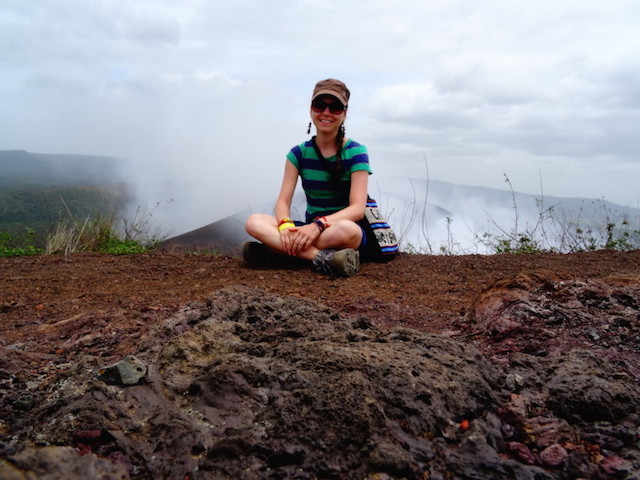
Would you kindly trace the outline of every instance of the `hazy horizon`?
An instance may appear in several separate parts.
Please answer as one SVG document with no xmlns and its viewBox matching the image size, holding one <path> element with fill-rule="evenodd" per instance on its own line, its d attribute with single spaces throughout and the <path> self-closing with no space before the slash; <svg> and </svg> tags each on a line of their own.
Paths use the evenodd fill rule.
<svg viewBox="0 0 640 480">
<path fill-rule="evenodd" d="M 640 5 L 630 0 L 518 3 L 493 0 L 480 4 L 466 0 L 434 4 L 413 0 L 359 2 L 351 1 L 284 0 L 280 2 L 199 0 L 145 2 L 57 0 L 41 3 L 7 0 L 0 5 L 0 95 L 4 102 L 0 117 L 0 149 L 50 153 L 76 153 L 132 159 L 126 178 L 134 182 L 141 200 L 152 206 L 159 202 L 188 225 L 202 225 L 277 195 L 288 149 L 306 139 L 310 94 L 316 81 L 330 76 L 344 80 L 352 91 L 347 122 L 347 135 L 368 146 L 374 175 L 370 179 L 373 192 L 396 178 L 430 178 L 452 183 L 505 189 L 504 174 L 518 192 L 566 197 L 602 198 L 623 205 L 637 205 L 640 200 L 640 139 L 639 38 L 635 31 L 640 19 Z"/>
</svg>

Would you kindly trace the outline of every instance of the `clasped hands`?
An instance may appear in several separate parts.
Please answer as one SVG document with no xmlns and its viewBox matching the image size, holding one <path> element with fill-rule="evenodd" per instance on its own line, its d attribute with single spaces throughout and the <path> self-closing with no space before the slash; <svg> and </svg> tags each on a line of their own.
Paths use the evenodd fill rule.
<svg viewBox="0 0 640 480">
<path fill-rule="evenodd" d="M 280 231 L 280 237 L 284 250 L 288 255 L 295 256 L 312 246 L 316 239 L 320 236 L 321 232 L 317 225 L 312 223 L 301 226 L 296 226 L 284 229 Z"/>
</svg>

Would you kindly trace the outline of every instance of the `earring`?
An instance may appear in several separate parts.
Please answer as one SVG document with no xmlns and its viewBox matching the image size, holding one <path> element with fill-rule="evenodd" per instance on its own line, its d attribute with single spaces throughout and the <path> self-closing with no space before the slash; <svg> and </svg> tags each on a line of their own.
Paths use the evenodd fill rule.
<svg viewBox="0 0 640 480">
<path fill-rule="evenodd" d="M 312 122 L 309 122 L 307 133 L 308 134 L 310 134 L 311 130 Z"/>
</svg>

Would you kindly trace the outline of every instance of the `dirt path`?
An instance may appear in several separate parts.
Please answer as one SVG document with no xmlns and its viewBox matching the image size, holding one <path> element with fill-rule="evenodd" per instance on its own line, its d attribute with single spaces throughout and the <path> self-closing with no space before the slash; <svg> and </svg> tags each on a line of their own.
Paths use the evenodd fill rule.
<svg viewBox="0 0 640 480">
<path fill-rule="evenodd" d="M 364 314 L 381 327 L 404 326 L 433 334 L 456 329 L 454 323 L 468 312 L 479 293 L 498 280 L 524 272 L 546 270 L 568 279 L 585 279 L 624 274 L 640 275 L 640 251 L 628 252 L 601 251 L 589 253 L 561 254 L 471 256 L 449 256 L 403 255 L 388 264 L 365 264 L 356 276 L 346 279 L 331 279 L 300 266 L 258 269 L 245 267 L 237 257 L 157 253 L 134 256 L 115 256 L 95 255 L 47 256 L 0 259 L 0 335 L 4 346 L 31 343 L 30 351 L 68 356 L 79 354 L 67 340 L 100 327 L 115 340 L 81 348 L 106 356 L 118 356 L 135 352 L 135 338 L 158 320 L 174 314 L 189 302 L 205 300 L 212 292 L 228 286 L 251 286 L 284 295 L 310 298 L 326 304 L 345 314 Z"/>
</svg>

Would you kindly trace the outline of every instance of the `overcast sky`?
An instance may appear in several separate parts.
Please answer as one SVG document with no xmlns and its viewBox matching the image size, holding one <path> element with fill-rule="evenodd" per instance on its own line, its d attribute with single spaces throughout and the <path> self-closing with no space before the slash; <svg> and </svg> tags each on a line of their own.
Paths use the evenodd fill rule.
<svg viewBox="0 0 640 480">
<path fill-rule="evenodd" d="M 1 0 L 0 5 L 0 149 L 21 149 L 42 153 L 78 153 L 125 157 L 135 163 L 130 178 L 144 181 L 140 187 L 152 202 L 170 199 L 197 212 L 192 226 L 202 225 L 277 193 L 287 150 L 306 138 L 310 94 L 316 81 L 330 76 L 344 80 L 352 91 L 346 134 L 368 146 L 374 174 L 370 181 L 383 188 L 389 176 L 431 178 L 455 183 L 506 189 L 504 173 L 518 192 L 602 198 L 634 207 L 640 203 L 640 3 L 635 0 L 439 1 L 413 0 L 137 0 Z"/>
</svg>

